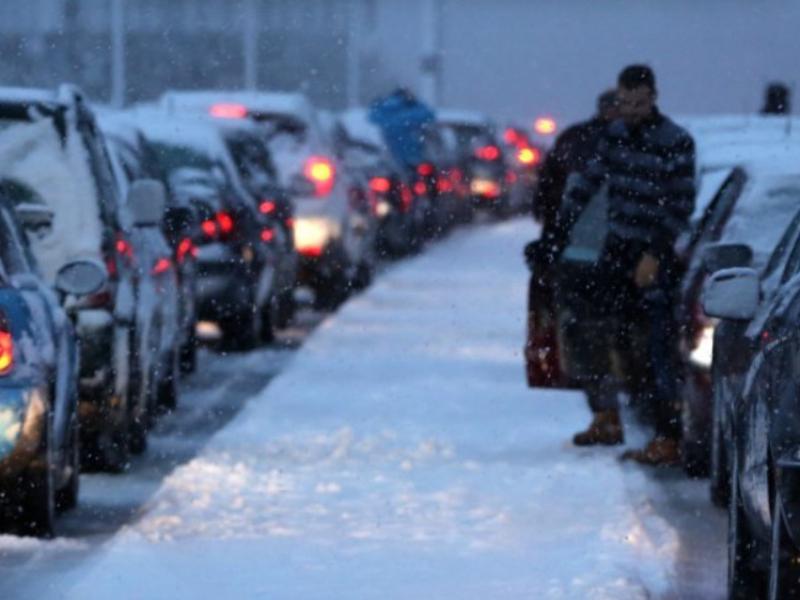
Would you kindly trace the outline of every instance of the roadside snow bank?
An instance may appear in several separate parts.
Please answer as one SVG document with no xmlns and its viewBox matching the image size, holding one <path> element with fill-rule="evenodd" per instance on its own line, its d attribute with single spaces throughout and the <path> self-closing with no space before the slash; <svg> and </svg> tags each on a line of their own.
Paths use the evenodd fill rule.
<svg viewBox="0 0 800 600">
<path fill-rule="evenodd" d="M 643 509 L 652 490 L 643 475 L 622 472 L 614 450 L 582 451 L 569 445 L 570 434 L 588 421 L 588 411 L 580 394 L 527 390 L 521 364 L 527 279 L 521 248 L 536 233 L 528 222 L 517 221 L 457 233 L 421 257 L 396 267 L 317 330 L 286 371 L 213 438 L 202 454 L 169 476 L 139 522 L 120 533 L 98 557 L 53 585 L 63 598 L 381 598 L 645 598 L 665 591 L 678 540 L 670 527 Z"/>
</svg>

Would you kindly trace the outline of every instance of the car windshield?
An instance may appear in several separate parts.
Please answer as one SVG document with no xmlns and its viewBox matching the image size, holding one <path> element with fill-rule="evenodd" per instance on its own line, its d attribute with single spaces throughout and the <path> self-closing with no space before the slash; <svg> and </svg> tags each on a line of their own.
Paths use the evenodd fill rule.
<svg viewBox="0 0 800 600">
<path fill-rule="evenodd" d="M 157 161 L 160 168 L 165 173 L 169 174 L 180 169 L 191 168 L 208 171 L 213 167 L 213 161 L 207 156 L 188 146 L 177 144 L 168 144 L 160 142 L 152 142 L 150 145 L 154 156 Z"/>
</svg>

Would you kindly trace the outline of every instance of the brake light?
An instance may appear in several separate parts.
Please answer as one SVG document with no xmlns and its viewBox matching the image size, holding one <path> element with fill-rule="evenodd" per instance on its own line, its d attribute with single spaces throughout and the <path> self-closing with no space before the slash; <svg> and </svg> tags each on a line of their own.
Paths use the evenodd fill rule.
<svg viewBox="0 0 800 600">
<path fill-rule="evenodd" d="M 434 168 L 432 164 L 428 163 L 423 163 L 417 166 L 417 173 L 421 176 L 426 177 L 431 176 L 434 172 Z"/>
<path fill-rule="evenodd" d="M 288 229 L 293 229 L 295 222 L 293 218 L 287 218 L 285 221 L 285 223 Z"/>
<path fill-rule="evenodd" d="M 414 197 L 412 191 L 406 184 L 401 184 L 401 197 L 402 207 L 404 212 L 408 212 L 410 209 L 413 202 Z"/>
<path fill-rule="evenodd" d="M 557 129 L 557 125 L 554 119 L 550 117 L 540 117 L 535 120 L 534 125 L 534 130 L 538 133 L 542 135 L 551 135 L 555 133 Z"/>
<path fill-rule="evenodd" d="M 487 179 L 474 179 L 471 183 L 471 190 L 473 194 L 488 199 L 495 199 L 500 197 L 501 193 L 500 185 L 495 181 Z"/>
<path fill-rule="evenodd" d="M 266 243 L 272 242 L 275 236 L 274 231 L 270 228 L 263 228 L 260 235 L 262 241 Z"/>
<path fill-rule="evenodd" d="M 306 162 L 304 168 L 304 175 L 315 185 L 315 192 L 317 196 L 326 196 L 332 189 L 334 184 L 335 170 L 334 166 L 331 161 L 323 157 L 310 157 Z"/>
<path fill-rule="evenodd" d="M 8 327 L 5 317 L 3 317 L 0 327 L 0 376 L 4 376 L 10 373 L 14 365 L 14 343 L 12 335 L 8 328 Z"/>
<path fill-rule="evenodd" d="M 476 149 L 475 154 L 479 159 L 487 161 L 497 161 L 500 157 L 500 151 L 498 147 L 493 145 L 488 145 Z"/>
<path fill-rule="evenodd" d="M 152 275 L 159 275 L 169 271 L 172 266 L 171 260 L 167 258 L 159 258 L 155 263 L 152 269 Z"/>
<path fill-rule="evenodd" d="M 312 258 L 318 258 L 322 256 L 323 252 L 323 248 L 316 246 L 309 246 L 298 249 L 299 254 L 305 257 Z"/>
<path fill-rule="evenodd" d="M 230 119 L 239 119 L 246 118 L 248 114 L 248 110 L 244 105 L 232 103 L 219 103 L 211 106 L 209 112 L 212 117 Z"/>
<path fill-rule="evenodd" d="M 518 177 L 517 178 L 517 174 L 513 171 L 507 171 L 506 176 L 506 182 L 510 184 L 512 184 L 516 182 Z"/>
<path fill-rule="evenodd" d="M 391 187 L 391 183 L 389 179 L 384 177 L 374 177 L 370 179 L 369 186 L 372 191 L 376 193 L 386 193 L 390 191 Z"/>
<path fill-rule="evenodd" d="M 507 128 L 504 132 L 503 137 L 506 144 L 511 145 L 516 145 L 519 141 L 520 137 L 518 132 L 512 128 Z"/>
<path fill-rule="evenodd" d="M 201 224 L 201 229 L 203 233 L 207 238 L 212 239 L 217 236 L 218 230 L 216 221 L 212 219 L 206 219 Z"/>
<path fill-rule="evenodd" d="M 437 179 L 436 183 L 437 193 L 448 193 L 453 191 L 453 184 L 449 178 L 444 177 Z"/>
<path fill-rule="evenodd" d="M 273 213 L 276 209 L 276 205 L 274 201 L 270 200 L 263 200 L 259 206 L 259 211 L 263 214 L 269 214 Z"/>
<path fill-rule="evenodd" d="M 197 249 L 196 247 L 190 238 L 185 238 L 180 241 L 176 252 L 177 256 L 178 262 L 183 263 L 188 256 L 195 257 L 196 259 L 197 253 Z"/>
<path fill-rule="evenodd" d="M 539 163 L 541 159 L 541 153 L 538 149 L 529 147 L 524 147 L 519 150 L 517 154 L 517 159 L 521 164 L 526 165 L 534 165 Z"/>
<path fill-rule="evenodd" d="M 128 258 L 132 258 L 133 254 L 132 247 L 128 241 L 121 237 L 116 240 L 115 246 L 117 253 L 121 256 Z"/>
<path fill-rule="evenodd" d="M 221 211 L 216 214 L 216 220 L 220 230 L 221 234 L 225 235 L 229 234 L 233 231 L 234 227 L 234 222 L 232 217 L 228 213 Z"/>
<path fill-rule="evenodd" d="M 413 188 L 414 193 L 418 196 L 422 196 L 426 194 L 428 190 L 427 189 L 427 184 L 423 181 L 416 181 Z"/>
</svg>

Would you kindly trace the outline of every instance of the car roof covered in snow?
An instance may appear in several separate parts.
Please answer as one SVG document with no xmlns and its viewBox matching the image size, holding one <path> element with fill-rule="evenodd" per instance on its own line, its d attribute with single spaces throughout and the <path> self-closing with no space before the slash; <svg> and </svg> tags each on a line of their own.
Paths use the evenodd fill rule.
<svg viewBox="0 0 800 600">
<path fill-rule="evenodd" d="M 215 104 L 239 104 L 244 106 L 249 113 L 284 114 L 308 122 L 314 118 L 314 108 L 309 100 L 304 94 L 296 92 L 260 92 L 238 91 L 172 91 L 164 93 L 160 100 L 161 107 L 169 111 L 189 110 L 203 112 L 208 112 Z"/>
</svg>

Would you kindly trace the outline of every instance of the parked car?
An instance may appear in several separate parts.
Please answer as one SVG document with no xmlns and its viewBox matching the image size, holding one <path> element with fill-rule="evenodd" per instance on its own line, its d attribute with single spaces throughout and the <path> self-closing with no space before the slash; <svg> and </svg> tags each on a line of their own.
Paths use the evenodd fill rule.
<svg viewBox="0 0 800 600">
<path fill-rule="evenodd" d="M 305 96 L 290 93 L 206 92 L 170 92 L 161 97 L 161 106 L 174 114 L 206 114 L 219 119 L 248 120 L 258 124 L 269 145 L 281 186 L 292 191 L 295 212 L 294 227 L 294 242 L 301 257 L 300 272 L 302 281 L 315 290 L 319 307 L 334 307 L 345 298 L 354 284 L 368 278 L 374 268 L 374 239 L 377 223 L 374 214 L 361 201 L 353 202 L 353 183 L 348 173 L 336 159 L 334 150 L 318 119 L 317 112 Z"/>
<path fill-rule="evenodd" d="M 502 143 L 507 167 L 506 178 L 510 187 L 509 192 L 510 196 L 509 201 L 511 211 L 517 213 L 529 212 L 532 208 L 532 200 L 539 178 L 539 169 L 545 156 L 546 150 L 544 146 L 533 142 L 527 131 L 523 128 L 515 126 L 507 126 L 504 131 L 502 137 Z"/>
<path fill-rule="evenodd" d="M 800 359 L 800 212 L 792 220 L 764 269 L 738 268 L 720 270 L 712 276 L 706 288 L 704 307 L 708 314 L 739 326 L 738 337 L 724 340 L 735 344 L 725 355 L 740 354 L 735 373 L 725 373 L 729 379 L 739 378 L 737 394 L 725 399 L 729 434 L 725 442 L 730 485 L 728 497 L 729 516 L 729 590 L 731 597 L 752 598 L 761 597 L 780 598 L 795 596 L 799 574 L 794 560 L 800 535 L 797 519 L 800 496 L 800 412 L 796 406 Z M 800 187 L 790 191 L 796 203 L 800 198 Z M 715 350 L 715 365 L 722 353 Z"/>
<path fill-rule="evenodd" d="M 52 227 L 44 236 L 31 238 L 31 246 L 46 282 L 53 286 L 64 261 L 87 260 L 104 265 L 108 276 L 103 288 L 70 306 L 80 344 L 80 417 L 83 460 L 93 466 L 119 472 L 128 464 L 131 429 L 137 427 L 130 412 L 129 393 L 131 342 L 135 334 L 135 274 L 127 249 L 130 243 L 126 238 L 117 190 L 113 177 L 104 140 L 85 97 L 75 87 L 63 86 L 54 91 L 25 89 L 0 89 L 0 177 L 14 180 L 26 188 L 54 213 Z"/>
<path fill-rule="evenodd" d="M 55 292 L 40 276 L 20 222 L 27 226 L 32 236 L 37 236 L 52 226 L 52 212 L 45 207 L 30 189 L 14 180 L 0 180 L 0 424 L 3 434 L 0 444 L 0 487 L 3 503 L 0 530 L 50 537 L 54 533 L 56 513 L 76 506 L 79 492 L 80 452 L 78 409 L 78 349 L 74 327 Z M 97 291 L 104 285 L 106 276 L 102 265 L 86 260 L 65 262 L 56 273 L 55 285 L 64 300 L 74 301 Z"/>
<path fill-rule="evenodd" d="M 686 320 L 682 335 L 682 352 L 684 357 L 683 422 L 685 457 L 690 470 L 698 474 L 710 472 L 712 500 L 723 505 L 726 501 L 728 488 L 728 452 L 731 442 L 729 411 L 740 391 L 756 340 L 748 334 L 748 324 L 742 321 L 718 320 L 704 313 L 700 304 L 702 290 L 710 272 L 723 267 L 749 266 L 764 276 L 764 294 L 772 293 L 775 274 L 781 271 L 786 256 L 783 252 L 786 242 L 781 242 L 781 237 L 797 208 L 800 197 L 800 176 L 795 174 L 791 153 L 781 163 L 756 161 L 736 168 L 732 171 L 708 206 L 694 243 L 698 247 L 685 277 L 680 310 Z"/>
<path fill-rule="evenodd" d="M 197 243 L 197 308 L 200 319 L 218 322 L 227 343 L 249 348 L 271 339 L 274 333 L 274 310 L 293 288 L 293 268 L 288 276 L 275 277 L 284 255 L 291 261 L 294 250 L 287 246 L 275 221 L 277 210 L 273 198 L 262 198 L 260 202 L 250 191 L 241 174 L 242 160 L 237 161 L 229 150 L 223 130 L 214 120 L 206 117 L 178 117 L 158 111 L 147 111 L 134 115 L 171 187 L 187 194 L 201 221 L 201 236 Z M 194 191 L 202 191 L 201 197 L 194 195 Z"/>
</svg>

